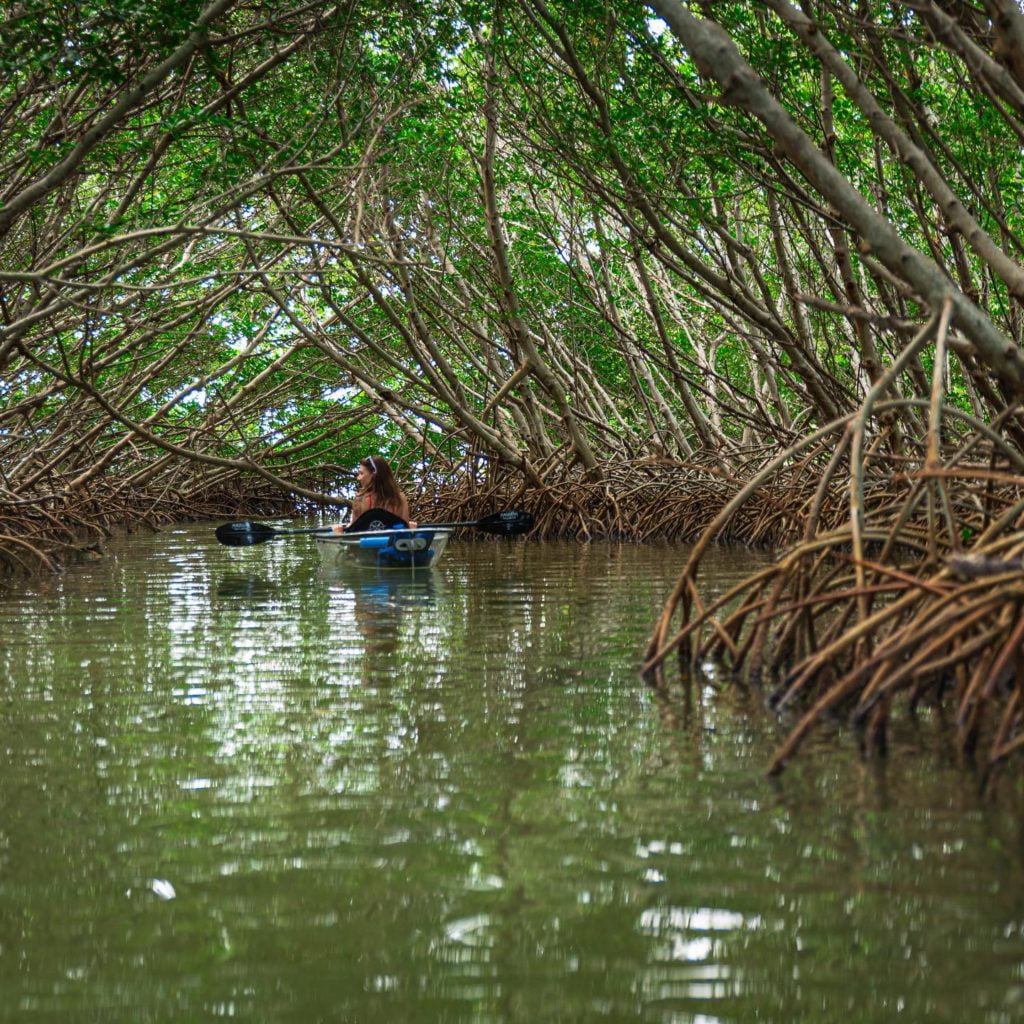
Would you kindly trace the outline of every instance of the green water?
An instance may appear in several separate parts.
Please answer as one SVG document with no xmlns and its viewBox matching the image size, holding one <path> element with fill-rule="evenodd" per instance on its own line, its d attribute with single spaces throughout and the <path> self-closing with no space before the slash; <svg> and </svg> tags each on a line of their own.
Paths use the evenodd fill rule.
<svg viewBox="0 0 1024 1024">
<path fill-rule="evenodd" d="M 674 547 L 455 542 L 432 577 L 324 576 L 306 537 L 244 550 L 217 547 L 207 525 L 120 540 L 104 560 L 0 591 L 0 1020 L 27 1021 L 563 1022 L 1024 1021 L 1024 864 L 1019 807 L 979 801 L 972 780 L 935 752 L 912 756 L 910 738 L 898 736 L 884 768 L 861 765 L 849 737 L 821 735 L 777 784 L 762 775 L 779 735 L 771 721 L 730 694 L 693 703 L 657 699 L 636 677 L 638 653 L 685 553 Z M 710 568 L 721 588 L 753 566 L 758 555 L 718 551 Z"/>
</svg>

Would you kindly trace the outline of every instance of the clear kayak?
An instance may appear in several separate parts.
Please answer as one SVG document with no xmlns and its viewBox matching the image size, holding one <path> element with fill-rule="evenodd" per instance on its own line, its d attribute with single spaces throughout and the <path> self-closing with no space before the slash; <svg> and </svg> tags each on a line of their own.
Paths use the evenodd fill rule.
<svg viewBox="0 0 1024 1024">
<path fill-rule="evenodd" d="M 316 535 L 317 549 L 324 564 L 333 567 L 355 566 L 409 570 L 428 569 L 436 565 L 443 554 L 452 529 L 431 527 L 419 529 L 402 528 L 358 534 Z"/>
</svg>

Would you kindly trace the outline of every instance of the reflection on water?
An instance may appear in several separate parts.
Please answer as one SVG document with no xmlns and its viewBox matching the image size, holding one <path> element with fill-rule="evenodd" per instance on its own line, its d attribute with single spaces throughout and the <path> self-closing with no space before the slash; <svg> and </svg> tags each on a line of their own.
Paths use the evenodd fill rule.
<svg viewBox="0 0 1024 1024">
<path fill-rule="evenodd" d="M 1012 1021 L 1024 1016 L 1024 872 L 1019 813 L 979 802 L 968 777 L 937 755 L 916 759 L 896 734 L 892 760 L 881 769 L 860 764 L 846 738 L 821 735 L 779 782 L 762 777 L 777 736 L 756 695 L 651 694 L 635 675 L 648 630 L 685 553 L 668 546 L 454 543 L 434 574 L 325 573 L 309 543 L 293 540 L 243 550 L 216 547 L 209 527 L 195 526 L 115 544 L 110 559 L 7 590 L 0 598 L 0 1020 L 38 1020 L 475 1021 Z M 758 556 L 717 551 L 707 569 L 723 590 Z"/>
<path fill-rule="evenodd" d="M 337 567 L 321 566 L 319 572 L 339 616 L 349 615 L 357 631 L 362 653 L 359 681 L 364 686 L 384 685 L 395 676 L 396 664 L 400 664 L 404 645 L 429 642 L 418 627 L 425 623 L 429 635 L 431 608 L 443 586 L 440 574 L 434 571 L 405 572 L 371 567 Z M 417 626 L 417 637 L 411 638 L 408 629 Z"/>
<path fill-rule="evenodd" d="M 247 604 L 260 605 L 279 599 L 280 589 L 276 582 L 262 575 L 227 572 L 219 577 L 216 587 L 216 596 L 227 601 L 236 601 L 241 605 Z"/>
</svg>

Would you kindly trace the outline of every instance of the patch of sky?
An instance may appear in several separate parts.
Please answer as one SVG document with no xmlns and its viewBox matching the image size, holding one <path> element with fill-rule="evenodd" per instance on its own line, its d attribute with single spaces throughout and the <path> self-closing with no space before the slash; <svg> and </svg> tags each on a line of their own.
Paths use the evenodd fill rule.
<svg viewBox="0 0 1024 1024">
<path fill-rule="evenodd" d="M 647 21 L 647 27 L 652 36 L 657 40 L 668 30 L 668 26 L 666 22 L 659 18 L 649 18 Z"/>
<path fill-rule="evenodd" d="M 181 401 L 204 409 L 208 399 L 208 395 L 206 389 L 201 387 L 196 387 L 183 395 Z"/>
<path fill-rule="evenodd" d="M 384 280 L 377 283 L 377 290 L 383 295 L 390 298 L 398 298 L 402 296 L 402 290 L 399 284 Z"/>
<path fill-rule="evenodd" d="M 342 386 L 334 388 L 325 388 L 321 396 L 324 400 L 340 402 L 347 402 L 356 398 L 361 392 L 359 388 L 351 386 Z"/>
<path fill-rule="evenodd" d="M 19 393 L 26 396 L 42 387 L 46 387 L 51 381 L 39 371 L 31 370 L 27 371 L 19 371 L 15 377 L 7 381 L 0 379 L 0 395 Z"/>
</svg>

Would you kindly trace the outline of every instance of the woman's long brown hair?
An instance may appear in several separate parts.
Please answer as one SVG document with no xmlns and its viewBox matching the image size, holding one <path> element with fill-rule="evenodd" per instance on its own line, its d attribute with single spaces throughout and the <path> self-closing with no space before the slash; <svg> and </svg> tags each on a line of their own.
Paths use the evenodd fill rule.
<svg viewBox="0 0 1024 1024">
<path fill-rule="evenodd" d="M 372 499 L 374 507 L 382 507 L 397 514 L 402 505 L 402 493 L 397 481 L 387 461 L 379 456 L 374 455 L 361 459 L 361 464 L 367 468 L 371 475 L 371 483 L 363 493 Z"/>
</svg>

